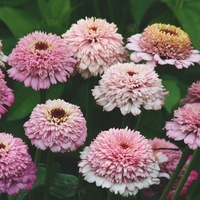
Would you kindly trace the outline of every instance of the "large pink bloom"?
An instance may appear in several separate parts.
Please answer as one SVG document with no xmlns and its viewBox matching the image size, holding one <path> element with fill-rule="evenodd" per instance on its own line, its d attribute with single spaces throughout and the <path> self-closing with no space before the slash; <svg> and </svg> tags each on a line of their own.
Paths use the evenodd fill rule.
<svg viewBox="0 0 200 200">
<path fill-rule="evenodd" d="M 103 188 L 108 188 L 112 192 L 116 194 L 120 194 L 123 196 L 136 195 L 138 191 L 144 188 L 148 188 L 151 184 L 159 184 L 159 180 L 157 177 L 159 173 L 159 168 L 157 163 L 153 155 L 153 151 L 147 139 L 143 136 L 137 131 L 133 131 L 127 128 L 123 129 L 118 129 L 112 128 L 106 131 L 102 131 L 92 143 L 81 152 L 81 160 L 79 164 L 79 170 L 83 175 L 85 180 L 91 183 L 95 182 L 97 186 L 101 186 Z"/>
<path fill-rule="evenodd" d="M 177 110 L 174 111 L 174 117 L 171 121 L 167 121 L 165 127 L 167 131 L 167 136 L 174 139 L 175 140 L 184 140 L 184 141 L 191 149 L 195 149 L 199 147 L 200 147 L 200 103 L 193 103 L 189 104 L 189 103 L 181 107 Z"/>
<path fill-rule="evenodd" d="M 149 140 L 149 141 L 154 151 L 154 156 L 155 156 L 160 168 L 160 173 L 169 175 L 168 177 L 160 176 L 160 184 L 158 185 L 154 185 L 147 189 L 142 190 L 142 194 L 147 197 L 151 197 L 157 195 L 161 195 L 165 188 L 169 180 L 177 166 L 178 163 L 181 157 L 182 153 L 175 144 L 172 143 L 163 139 L 155 138 L 151 140 Z M 194 181 L 198 179 L 198 172 L 194 170 L 192 170 L 180 193 L 179 195 L 184 197 L 187 193 L 189 185 L 190 187 Z M 185 170 L 188 164 L 189 163 L 186 163 L 179 175 L 167 197 L 166 200 L 170 200 L 172 197 Z"/>
<path fill-rule="evenodd" d="M 21 190 L 30 190 L 32 187 L 36 179 L 36 167 L 34 163 L 32 161 L 31 157 L 28 153 L 28 148 L 26 144 L 19 138 L 15 138 L 10 134 L 4 133 L 0 133 L 0 194 L 5 193 L 9 195 L 14 195 L 18 194 Z"/>
<path fill-rule="evenodd" d="M 7 56 L 3 54 L 5 53 L 2 52 L 2 43 L 0 39 L 0 66 L 5 67 L 5 62 L 7 62 Z"/>
<path fill-rule="evenodd" d="M 56 35 L 36 31 L 20 39 L 17 45 L 12 51 L 8 58 L 8 64 L 12 66 L 12 68 L 8 70 L 9 77 L 24 83 L 26 87 L 31 87 L 35 90 L 44 89 L 48 89 L 50 86 L 50 84 L 56 84 L 58 80 L 58 82 L 66 82 L 68 78 L 74 70 L 73 66 L 77 62 L 71 57 L 72 55 L 67 45 L 62 38 Z"/>
<path fill-rule="evenodd" d="M 111 111 L 116 107 L 120 108 L 121 113 L 124 115 L 131 113 L 134 115 L 137 115 L 141 113 L 140 107 L 142 106 L 148 110 L 156 110 L 161 109 L 165 98 L 168 94 L 161 84 L 161 80 L 158 78 L 158 74 L 154 70 L 154 69 L 146 65 L 130 63 L 119 63 L 114 65 L 113 65 L 104 72 L 98 86 L 96 86 L 92 91 L 93 96 L 96 100 L 97 104 L 101 105 L 105 111 Z"/>
<path fill-rule="evenodd" d="M 187 68 L 195 63 L 200 63 L 200 55 L 198 50 L 194 50 L 191 46 L 191 42 L 189 36 L 184 31 L 179 28 L 172 25 L 166 24 L 154 23 L 156 24 L 151 25 L 144 29 L 143 34 L 136 34 L 128 38 L 128 43 L 126 46 L 126 48 L 134 52 L 129 56 L 132 61 L 137 63 L 143 60 L 147 62 L 150 66 L 154 67 L 158 64 L 163 65 L 174 65 L 179 69 L 183 68 Z"/>
<path fill-rule="evenodd" d="M 65 40 L 68 44 L 71 51 L 75 54 L 75 58 L 78 60 L 78 64 L 76 65 L 77 69 L 85 79 L 91 76 L 96 76 L 103 73 L 105 69 L 106 69 L 111 65 L 119 62 L 123 62 L 128 61 L 128 54 L 125 49 L 123 45 L 123 39 L 121 34 L 117 33 L 117 26 L 113 23 L 109 23 L 105 20 L 101 19 L 97 19 L 92 17 L 91 18 L 81 19 L 77 23 L 72 25 L 70 29 L 64 34 L 62 35 Z"/>
<path fill-rule="evenodd" d="M 181 100 L 181 104 L 190 103 L 200 103 L 200 81 L 197 81 L 193 83 L 188 89 L 187 94 L 185 98 Z"/>
<path fill-rule="evenodd" d="M 13 103 L 14 101 L 14 97 L 13 90 L 11 90 L 11 89 L 7 87 L 5 79 L 5 75 L 3 74 L 1 70 L 0 71 L 0 119 L 3 117 L 1 116 L 7 112 L 7 107 L 10 107 Z"/>
<path fill-rule="evenodd" d="M 83 144 L 86 138 L 87 134 L 86 121 L 79 107 L 75 105 L 66 102 L 63 100 L 60 99 L 56 100 L 49 100 L 44 104 L 38 104 L 34 109 L 31 114 L 30 118 L 24 125 L 25 134 L 27 135 L 33 145 L 42 150 L 49 148 L 52 152 L 62 152 L 62 153 L 76 150 L 80 146 Z"/>
</svg>

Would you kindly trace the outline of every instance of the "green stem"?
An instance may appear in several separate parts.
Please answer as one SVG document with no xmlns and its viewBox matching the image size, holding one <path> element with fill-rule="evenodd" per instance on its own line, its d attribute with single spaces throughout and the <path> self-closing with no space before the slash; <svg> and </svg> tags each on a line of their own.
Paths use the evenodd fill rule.
<svg viewBox="0 0 200 200">
<path fill-rule="evenodd" d="M 47 152 L 47 159 L 46 170 L 45 185 L 44 200 L 49 200 L 50 198 L 50 190 L 49 192 L 51 180 L 53 167 L 54 158 L 54 154 L 49 150 Z"/>
<path fill-rule="evenodd" d="M 178 199 L 178 197 L 184 185 L 187 180 L 187 179 L 190 174 L 190 173 L 194 166 L 196 162 L 197 159 L 198 161 L 200 153 L 200 148 L 197 148 L 194 153 L 190 162 L 187 168 L 182 177 L 176 190 L 173 197 L 172 196 L 172 200 L 174 200 Z"/>
<path fill-rule="evenodd" d="M 143 120 L 145 110 L 143 109 L 141 109 L 141 112 L 139 116 L 138 117 L 137 122 L 135 126 L 134 130 L 139 130 L 141 125 L 141 123 Z"/>
<path fill-rule="evenodd" d="M 37 167 L 39 165 L 41 157 L 41 150 L 37 149 L 36 148 L 35 160 L 34 160 Z"/>
<path fill-rule="evenodd" d="M 168 194 L 176 180 L 176 179 L 179 174 L 181 170 L 185 164 L 191 152 L 191 151 L 187 145 L 184 150 L 177 166 L 171 178 L 166 187 L 159 200 L 165 200 Z"/>
</svg>

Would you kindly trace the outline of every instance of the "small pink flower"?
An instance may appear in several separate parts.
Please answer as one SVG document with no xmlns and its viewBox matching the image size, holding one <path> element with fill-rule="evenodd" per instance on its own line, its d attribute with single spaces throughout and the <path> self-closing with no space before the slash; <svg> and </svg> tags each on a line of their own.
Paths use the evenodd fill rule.
<svg viewBox="0 0 200 200">
<path fill-rule="evenodd" d="M 0 194 L 5 193 L 9 195 L 14 195 L 18 194 L 21 190 L 30 190 L 32 187 L 36 179 L 36 167 L 32 160 L 31 156 L 28 153 L 28 146 L 19 138 L 15 138 L 10 134 L 4 133 L 0 133 Z"/>
<path fill-rule="evenodd" d="M 200 103 L 200 81 L 197 81 L 193 83 L 188 89 L 188 90 L 187 94 L 185 98 L 181 100 L 181 104 L 190 103 Z"/>
<path fill-rule="evenodd" d="M 158 64 L 163 65 L 175 65 L 179 69 L 183 68 L 187 68 L 195 63 L 200 63 L 200 56 L 199 51 L 192 48 L 190 39 L 188 35 L 184 31 L 177 27 L 172 25 L 166 24 L 154 23 L 156 24 L 151 25 L 144 29 L 143 33 L 134 35 L 127 39 L 129 43 L 126 46 L 127 49 L 134 51 L 130 56 L 130 59 L 134 62 L 139 62 L 143 60 L 147 61 L 150 66 L 154 67 Z"/>
<path fill-rule="evenodd" d="M 167 136 L 174 139 L 175 140 L 184 140 L 184 141 L 191 149 L 195 149 L 199 147 L 200 147 L 200 103 L 193 103 L 189 104 L 189 103 L 181 107 L 177 110 L 174 111 L 174 117 L 171 121 L 167 121 L 165 125 L 165 129 L 167 130 Z"/>
<path fill-rule="evenodd" d="M 175 144 L 172 143 L 163 139 L 155 138 L 151 140 L 149 140 L 149 141 L 154 151 L 154 155 L 159 165 L 160 169 L 160 174 L 162 174 L 162 176 L 158 176 L 160 177 L 160 184 L 158 185 L 154 185 L 147 189 L 142 190 L 142 195 L 148 197 L 152 197 L 157 195 L 161 195 L 174 172 L 181 157 L 182 153 Z M 180 193 L 179 195 L 181 196 L 185 196 L 188 190 L 189 186 L 191 186 L 192 185 L 194 181 L 198 179 L 198 172 L 194 170 L 192 170 Z M 176 189 L 181 178 L 187 167 L 190 160 L 190 158 L 189 157 L 188 161 L 183 168 L 173 186 L 171 190 L 166 198 L 166 200 L 171 200 L 172 197 Z M 163 173 L 164 174 L 168 174 L 168 176 L 163 176 Z"/>
<path fill-rule="evenodd" d="M 113 23 L 109 23 L 105 20 L 101 19 L 97 19 L 93 17 L 90 18 L 82 19 L 77 22 L 77 23 L 72 25 L 68 31 L 62 35 L 65 40 L 69 46 L 71 51 L 74 53 L 75 57 L 78 61 L 76 67 L 83 77 L 87 78 L 91 76 L 96 76 L 103 73 L 105 69 L 106 69 L 111 65 L 120 62 L 124 62 L 128 61 L 128 54 L 123 45 L 123 39 L 121 34 L 117 33 L 117 26 Z"/>
<path fill-rule="evenodd" d="M 87 133 L 86 121 L 79 107 L 75 105 L 66 102 L 63 100 L 59 99 L 57 100 L 49 100 L 44 104 L 40 104 L 35 107 L 31 114 L 30 118 L 24 125 L 25 133 L 31 141 L 32 145 L 35 145 L 38 149 L 44 150 L 48 148 L 53 152 L 62 152 L 62 153 L 71 151 L 75 151 L 78 147 L 82 145 L 86 139 Z"/>
<path fill-rule="evenodd" d="M 79 170 L 83 175 L 85 180 L 91 183 L 95 182 L 97 186 L 101 186 L 103 188 L 108 188 L 112 192 L 123 196 L 136 195 L 138 191 L 144 188 L 148 188 L 151 184 L 159 184 L 159 180 L 157 177 L 159 173 L 159 168 L 157 163 L 153 155 L 153 151 L 147 139 L 143 136 L 137 131 L 132 131 L 128 128 L 122 129 L 118 129 L 112 128 L 106 131 L 102 131 L 92 143 L 81 152 L 81 160 L 79 164 Z"/>
<path fill-rule="evenodd" d="M 1 67 L 5 67 L 5 64 L 3 63 L 7 62 L 7 56 L 3 54 L 5 53 L 2 52 L 2 43 L 0 39 L 0 65 Z"/>
<path fill-rule="evenodd" d="M 0 119 L 3 117 L 1 116 L 7 112 L 7 107 L 9 107 L 13 104 L 14 100 L 14 97 L 13 90 L 11 90 L 11 89 L 7 87 L 6 82 L 4 79 L 5 79 L 5 75 L 3 74 L 1 70 L 0 71 Z"/>
<path fill-rule="evenodd" d="M 9 77 L 24 83 L 26 87 L 31 87 L 35 90 L 46 89 L 50 88 L 50 84 L 55 84 L 58 82 L 66 82 L 74 70 L 75 60 L 71 57 L 72 55 L 67 45 L 62 38 L 56 35 L 36 31 L 20 39 L 17 45 L 12 51 L 8 58 L 8 64 L 12 66 L 12 68 L 8 70 Z"/>
<path fill-rule="evenodd" d="M 154 69 L 146 65 L 141 64 L 127 63 L 120 63 L 113 65 L 104 72 L 98 86 L 97 86 L 92 90 L 92 94 L 96 100 L 97 104 L 101 105 L 105 111 L 111 111 L 116 107 L 120 108 L 121 113 L 124 115 L 131 113 L 134 115 L 139 115 L 141 111 L 140 108 L 142 106 L 148 110 L 157 110 L 161 109 L 163 104 L 164 104 L 164 100 L 168 93 L 163 87 L 157 73 L 154 70 Z"/>
</svg>

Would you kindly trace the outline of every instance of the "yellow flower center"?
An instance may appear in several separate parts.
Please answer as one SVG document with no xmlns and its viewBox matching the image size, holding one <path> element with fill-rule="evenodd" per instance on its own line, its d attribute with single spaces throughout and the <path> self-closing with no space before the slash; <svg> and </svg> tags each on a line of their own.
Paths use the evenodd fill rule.
<svg viewBox="0 0 200 200">
<path fill-rule="evenodd" d="M 191 54 L 192 47 L 191 46 L 191 42 L 189 36 L 184 31 L 179 28 L 175 26 L 171 25 L 157 23 L 147 27 L 141 35 L 139 42 L 140 47 L 144 50 L 142 51 L 144 51 L 153 55 L 157 54 L 162 57 L 168 59 L 170 58 L 180 60 L 188 58 Z"/>
</svg>

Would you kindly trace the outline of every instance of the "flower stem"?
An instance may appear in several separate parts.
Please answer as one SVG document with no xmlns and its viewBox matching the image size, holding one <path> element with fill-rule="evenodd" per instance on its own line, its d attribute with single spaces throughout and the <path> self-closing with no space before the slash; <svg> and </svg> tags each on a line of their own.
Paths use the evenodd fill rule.
<svg viewBox="0 0 200 200">
<path fill-rule="evenodd" d="M 141 121 L 142 122 L 145 110 L 143 109 L 142 108 L 140 115 L 138 117 L 134 130 L 139 130 L 141 125 Z"/>
<path fill-rule="evenodd" d="M 45 185 L 44 200 L 49 200 L 50 198 L 50 190 L 49 192 L 51 180 L 52 174 L 52 168 L 53 170 L 52 166 L 53 168 L 54 155 L 49 149 L 47 152 L 47 159 L 46 170 Z"/>
<path fill-rule="evenodd" d="M 194 166 L 196 162 L 197 159 L 198 161 L 200 153 L 200 148 L 197 148 L 194 153 L 190 162 L 187 168 L 182 177 L 176 190 L 173 197 L 172 196 L 172 200 L 176 200 L 178 197 L 184 185 L 187 180 L 187 179 L 190 174 L 190 173 Z"/>
<path fill-rule="evenodd" d="M 169 192 L 175 181 L 181 170 L 185 164 L 191 152 L 191 151 L 187 145 L 184 150 L 177 166 L 171 178 L 166 187 L 159 200 L 165 200 Z"/>
</svg>

